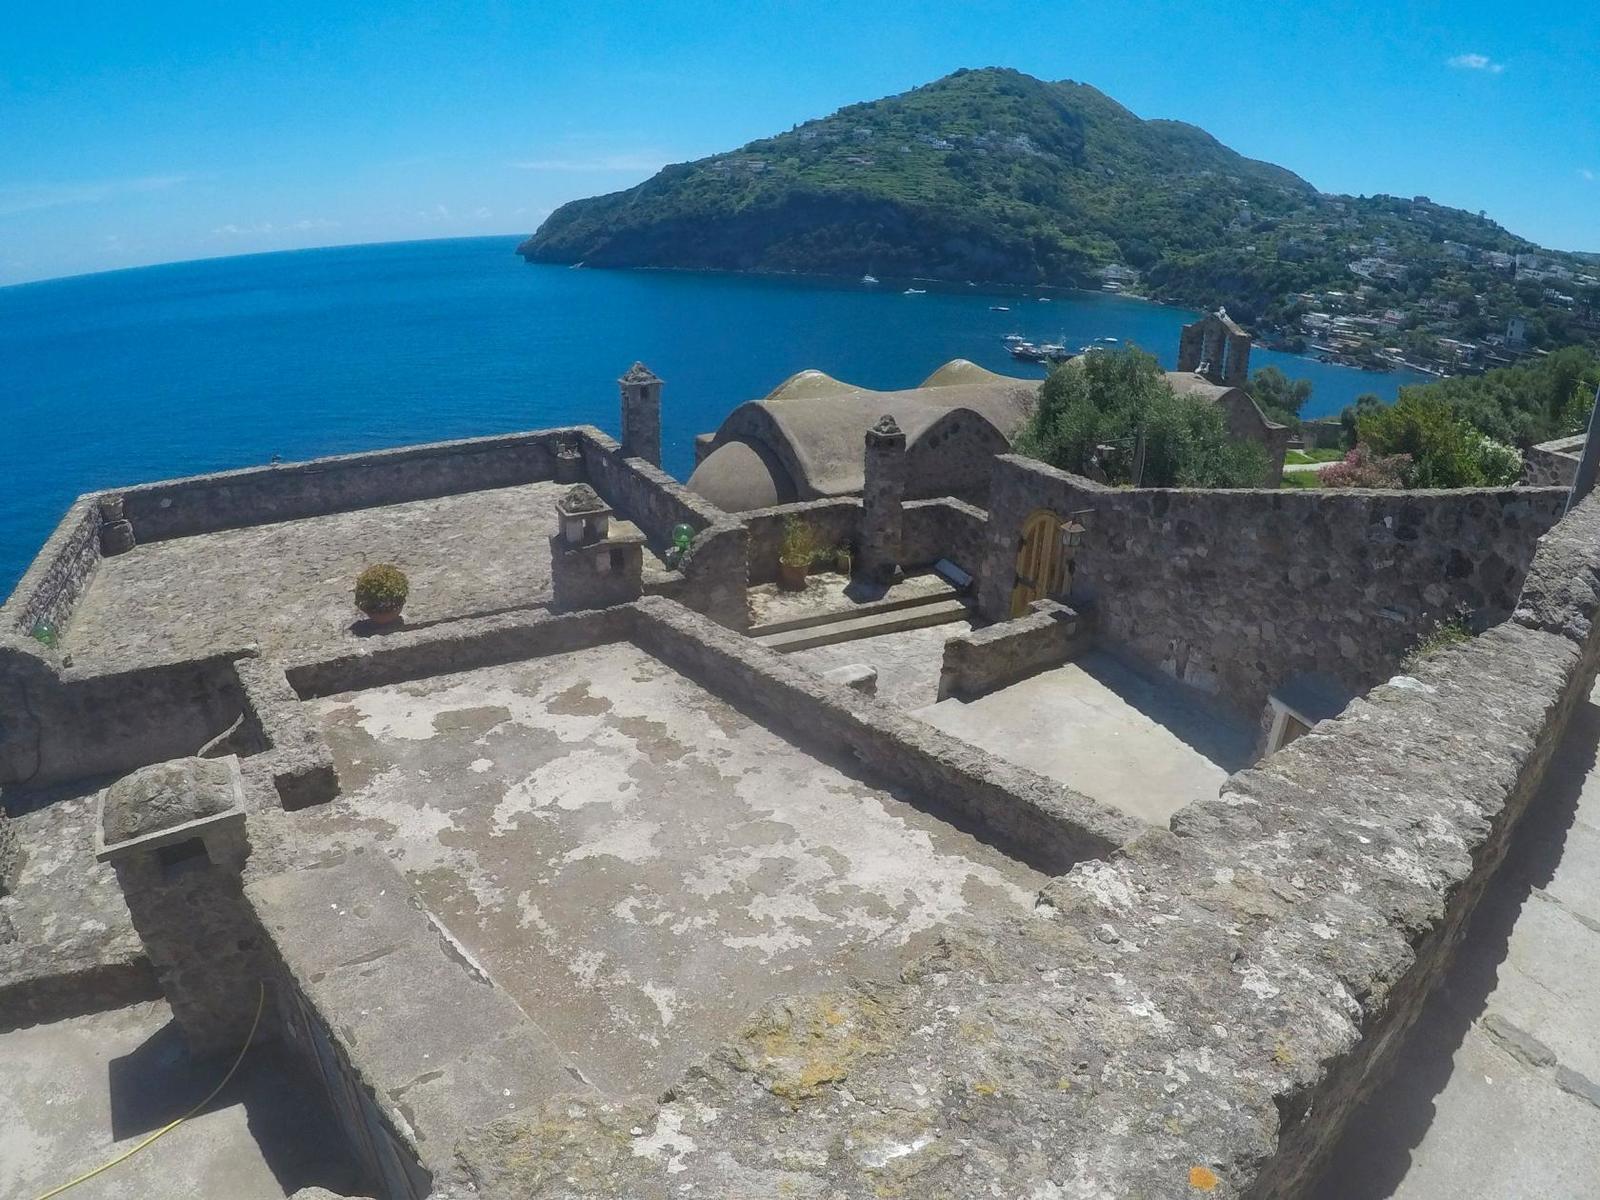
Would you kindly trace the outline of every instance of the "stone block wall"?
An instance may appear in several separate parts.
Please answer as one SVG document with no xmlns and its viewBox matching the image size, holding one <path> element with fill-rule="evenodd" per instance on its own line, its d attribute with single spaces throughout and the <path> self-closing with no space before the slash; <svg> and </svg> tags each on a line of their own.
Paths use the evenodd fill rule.
<svg viewBox="0 0 1600 1200">
<path fill-rule="evenodd" d="M 1034 601 L 1030 612 L 1021 618 L 995 624 L 949 639 L 945 644 L 938 694 L 939 701 L 953 696 L 967 701 L 1064 663 L 1088 647 L 1092 640 L 1089 622 L 1076 611 L 1052 600 Z"/>
<path fill-rule="evenodd" d="M 778 561 L 786 520 L 792 515 L 812 526 L 820 546 L 833 547 L 845 541 L 860 547 L 862 505 L 858 496 L 800 502 L 751 511 L 740 515 L 747 533 L 748 579 L 751 586 L 776 580 Z"/>
<path fill-rule="evenodd" d="M 948 559 L 976 578 L 982 567 L 987 513 L 974 505 L 953 499 L 907 501 L 904 507 L 902 544 L 903 566 L 909 569 L 930 565 L 942 559 Z"/>
<path fill-rule="evenodd" d="M 64 632 L 74 606 L 87 587 L 100 561 L 100 518 L 96 494 L 88 494 L 75 501 L 18 583 L 3 610 L 5 626 L 27 636 L 41 620 Z"/>
<path fill-rule="evenodd" d="M 39 660 L 0 645 L 0 784 L 16 782 L 45 783 L 124 773 L 146 764 L 192 755 L 232 727 L 246 710 L 245 695 L 228 654 L 123 672 L 95 673 L 72 667 L 58 672 Z"/>
<path fill-rule="evenodd" d="M 588 481 L 620 514 L 637 524 L 652 546 L 661 550 L 670 544 L 670 531 L 676 524 L 687 524 L 697 532 L 727 518 L 727 514 L 686 488 L 659 467 L 641 458 L 625 458 L 619 442 L 598 430 L 584 426 L 578 431 Z"/>
<path fill-rule="evenodd" d="M 1427 491 L 1254 491 L 1108 488 L 1016 455 L 996 461 L 979 608 L 991 620 L 1007 617 L 1020 529 L 1033 509 L 1094 510 L 1079 553 L 1072 604 L 1093 606 L 1099 636 L 1254 719 L 1272 688 L 1295 674 L 1321 670 L 1359 693 L 1385 677 L 1436 622 L 1466 608 L 1482 626 L 1509 615 L 1539 537 L 1559 519 L 1567 496 L 1554 489 Z"/>
<path fill-rule="evenodd" d="M 1519 481 L 1523 486 L 1540 487 L 1549 486 L 1571 488 L 1586 439 L 1585 433 L 1575 436 L 1554 440 L 1534 446 L 1525 452 L 1523 467 Z"/>
<path fill-rule="evenodd" d="M 268 780 L 282 807 L 291 811 L 326 802 L 338 794 L 339 782 L 332 752 L 316 721 L 308 713 L 287 679 L 282 663 L 253 656 L 236 660 L 235 667 L 245 700 L 247 718 L 254 724 L 261 742 L 260 752 L 242 761 L 241 768 L 247 778 Z"/>
<path fill-rule="evenodd" d="M 337 512 L 533 482 L 554 477 L 554 444 L 574 437 L 573 430 L 545 430 L 494 437 L 448 441 L 211 474 L 124 488 L 124 511 L 140 543 Z"/>
<path fill-rule="evenodd" d="M 347 653 L 289 663 L 285 671 L 287 683 L 299 698 L 309 699 L 588 648 L 627 638 L 636 619 L 633 605 L 615 608 L 554 615 L 530 610 L 401 631 L 368 641 Z"/>
</svg>

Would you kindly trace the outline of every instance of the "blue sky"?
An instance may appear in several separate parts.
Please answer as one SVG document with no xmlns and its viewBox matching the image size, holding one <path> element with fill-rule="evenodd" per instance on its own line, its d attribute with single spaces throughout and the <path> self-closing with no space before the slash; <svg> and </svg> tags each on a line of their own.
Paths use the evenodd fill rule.
<svg viewBox="0 0 1600 1200">
<path fill-rule="evenodd" d="M 1594 82 L 1600 31 L 1591 3 L 1181 3 L 920 3 L 808 0 L 792 3 L 458 3 L 448 0 L 248 6 L 150 0 L 142 2 L 9 5 L 0 46 L 0 284 L 170 260 L 327 244 L 530 231 L 561 201 L 634 184 L 660 166 L 729 148 L 856 101 L 905 90 L 963 66 L 999 65 L 1094 84 L 1142 116 L 1190 120 L 1243 153 L 1287 166 L 1327 191 L 1416 194 L 1487 213 L 1518 233 L 1556 248 L 1600 250 L 1600 103 Z"/>
</svg>

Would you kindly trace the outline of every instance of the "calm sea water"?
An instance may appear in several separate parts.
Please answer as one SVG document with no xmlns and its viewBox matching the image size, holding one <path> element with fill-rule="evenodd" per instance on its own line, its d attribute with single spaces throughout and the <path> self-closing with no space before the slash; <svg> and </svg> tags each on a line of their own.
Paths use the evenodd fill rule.
<svg viewBox="0 0 1600 1200">
<path fill-rule="evenodd" d="M 927 295 L 902 295 L 904 286 L 686 273 L 578 270 L 522 263 L 507 236 L 269 254 L 131 270 L 0 289 L 0 595 L 9 590 L 73 497 L 87 490 L 267 462 L 578 422 L 617 431 L 617 378 L 637 358 L 664 377 L 664 464 L 681 479 L 692 465 L 692 436 L 713 428 L 737 402 L 762 395 L 795 371 L 812 366 L 865 387 L 911 387 L 949 358 L 964 357 L 1006 373 L 1043 375 L 1008 358 L 1000 340 L 1007 332 L 1077 346 L 1105 336 L 1137 343 L 1173 366 L 1180 327 L 1193 313 L 1115 296 L 1066 292 L 1045 303 L 1027 294 L 925 284 Z M 1417 376 L 1371 374 L 1257 349 L 1252 364 L 1274 363 L 1316 385 L 1307 415 L 1336 412 L 1364 390 L 1388 398 Z"/>
</svg>

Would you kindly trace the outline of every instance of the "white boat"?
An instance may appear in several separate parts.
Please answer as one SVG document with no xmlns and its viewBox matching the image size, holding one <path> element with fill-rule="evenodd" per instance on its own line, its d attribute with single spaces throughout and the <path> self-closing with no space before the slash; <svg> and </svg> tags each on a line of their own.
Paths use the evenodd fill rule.
<svg viewBox="0 0 1600 1200">
<path fill-rule="evenodd" d="M 870 274 L 864 274 L 861 279 L 861 283 L 867 285 L 876 285 L 879 281 L 876 277 Z"/>
<path fill-rule="evenodd" d="M 919 295 L 926 294 L 926 289 L 908 288 L 902 294 L 909 295 Z"/>
<path fill-rule="evenodd" d="M 1038 302 L 1045 303 L 1051 302 L 1051 298 L 1042 296 L 1036 298 Z"/>
<path fill-rule="evenodd" d="M 988 311 L 1001 312 L 1009 312 L 1010 310 L 1008 306 L 992 305 Z"/>
<path fill-rule="evenodd" d="M 1118 338 L 1111 336 L 1104 336 L 1099 339 L 1100 342 L 1108 344 L 1117 344 L 1120 340 Z"/>
</svg>

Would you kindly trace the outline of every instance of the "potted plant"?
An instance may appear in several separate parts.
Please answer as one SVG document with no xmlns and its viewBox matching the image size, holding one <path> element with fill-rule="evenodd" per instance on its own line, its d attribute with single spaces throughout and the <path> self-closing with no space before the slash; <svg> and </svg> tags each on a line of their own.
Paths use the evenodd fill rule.
<svg viewBox="0 0 1600 1200">
<path fill-rule="evenodd" d="M 781 589 L 795 591 L 804 590 L 807 572 L 816 552 L 816 536 L 809 524 L 792 514 L 785 518 L 778 568 L 778 584 Z"/>
<path fill-rule="evenodd" d="M 387 563 L 369 565 L 358 576 L 355 587 L 355 604 L 375 625 L 389 625 L 399 620 L 409 591 L 408 578 L 398 567 Z"/>
<path fill-rule="evenodd" d="M 831 555 L 834 567 L 837 572 L 847 578 L 851 577 L 853 566 L 853 545 L 848 541 L 844 541 L 834 548 Z"/>
</svg>

